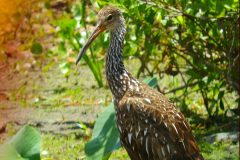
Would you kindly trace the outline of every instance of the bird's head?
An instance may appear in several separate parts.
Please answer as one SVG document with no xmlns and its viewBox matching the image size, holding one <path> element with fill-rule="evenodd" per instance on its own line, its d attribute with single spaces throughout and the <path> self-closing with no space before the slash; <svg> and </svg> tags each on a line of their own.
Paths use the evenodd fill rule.
<svg viewBox="0 0 240 160">
<path fill-rule="evenodd" d="M 90 45 L 96 38 L 101 32 L 106 31 L 110 31 L 110 32 L 118 28 L 118 26 L 124 25 L 125 23 L 121 10 L 115 7 L 111 6 L 107 6 L 103 8 L 98 12 L 98 21 L 97 25 L 95 29 L 91 35 L 88 39 L 85 45 L 84 45 L 79 53 L 78 57 L 76 61 L 76 65 L 81 60 L 82 56 Z"/>
</svg>

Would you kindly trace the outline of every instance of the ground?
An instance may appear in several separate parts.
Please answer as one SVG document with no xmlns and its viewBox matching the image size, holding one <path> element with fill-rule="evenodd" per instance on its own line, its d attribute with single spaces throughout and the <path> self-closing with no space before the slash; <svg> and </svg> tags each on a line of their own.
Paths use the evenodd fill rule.
<svg viewBox="0 0 240 160">
<path fill-rule="evenodd" d="M 1 66 L 0 79 L 0 93 L 1 104 L 0 111 L 0 142 L 3 143 L 8 139 L 15 134 L 17 130 L 25 124 L 29 124 L 35 127 L 41 132 L 42 140 L 41 152 L 43 160 L 85 159 L 84 150 L 84 144 L 89 140 L 94 122 L 98 114 L 102 112 L 107 104 L 111 102 L 111 94 L 107 88 L 97 88 L 93 77 L 87 66 L 82 65 L 78 67 L 74 73 L 67 78 L 60 74 L 58 69 L 58 65 L 52 65 L 46 59 L 40 64 L 35 64 L 31 61 L 22 60 L 17 62 L 15 59 L 9 58 L 8 63 Z M 201 140 L 200 145 L 204 155 L 209 159 L 216 160 L 220 157 L 227 159 L 237 159 L 238 153 L 238 145 L 237 140 L 234 144 L 231 140 L 222 142 L 213 140 L 212 144 L 203 140 L 203 137 L 196 137 Z M 112 155 L 110 159 L 129 159 L 124 149 L 121 149 Z M 195 130 L 195 133 L 207 133 L 207 131 L 199 131 Z M 48 70 L 45 67 L 51 65 Z"/>
<path fill-rule="evenodd" d="M 84 157 L 84 144 L 90 137 L 94 122 L 94 121 L 97 116 L 111 100 L 110 92 L 106 88 L 100 89 L 94 86 L 94 79 L 89 70 L 86 66 L 81 66 L 80 74 L 73 76 L 67 80 L 62 74 L 58 73 L 58 65 L 54 66 L 46 72 L 43 72 L 41 67 L 32 66 L 32 62 L 27 61 L 23 59 L 19 64 L 15 59 L 9 58 L 8 63 L 1 66 L 0 77 L 0 90 L 0 142 L 3 143 L 10 139 L 24 124 L 29 124 L 37 128 L 41 132 L 42 138 L 42 159 L 72 159 L 69 157 L 73 157 L 81 159 Z M 78 88 L 75 83 L 82 85 L 82 83 L 87 82 L 84 87 Z M 76 100 L 75 96 L 79 97 L 79 101 L 74 102 L 70 99 L 74 98 Z M 87 89 L 91 95 L 84 93 Z M 66 153 L 63 157 L 62 152 Z M 78 75 L 87 75 L 81 77 Z M 74 93 L 70 92 L 76 89 Z M 119 158 L 119 155 L 114 156 Z"/>
</svg>

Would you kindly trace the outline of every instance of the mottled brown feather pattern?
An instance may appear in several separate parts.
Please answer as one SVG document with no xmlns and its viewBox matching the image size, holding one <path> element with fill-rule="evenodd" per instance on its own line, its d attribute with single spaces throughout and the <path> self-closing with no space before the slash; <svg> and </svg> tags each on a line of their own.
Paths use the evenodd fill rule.
<svg viewBox="0 0 240 160">
<path fill-rule="evenodd" d="M 141 84 L 137 93 L 136 94 L 136 90 L 128 90 L 123 97 L 119 102 L 116 108 L 117 116 L 117 120 L 118 124 L 121 129 L 120 134 L 122 142 L 124 146 L 133 160 L 158 160 L 162 159 L 171 160 L 175 159 L 178 160 L 182 159 L 187 160 L 201 160 L 202 156 L 199 154 L 199 150 L 197 146 L 194 138 L 192 135 L 192 131 L 183 115 L 179 112 L 178 112 L 173 104 L 169 102 L 167 98 L 160 93 L 155 90 L 150 88 L 144 84 Z M 131 140 L 131 143 L 128 141 Z"/>
</svg>

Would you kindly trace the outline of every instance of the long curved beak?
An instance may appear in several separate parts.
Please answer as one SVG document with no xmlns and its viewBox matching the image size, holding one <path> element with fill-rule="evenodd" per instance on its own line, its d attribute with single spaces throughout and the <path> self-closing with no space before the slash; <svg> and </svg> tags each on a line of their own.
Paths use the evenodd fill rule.
<svg viewBox="0 0 240 160">
<path fill-rule="evenodd" d="M 96 27 L 92 34 L 91 35 L 88 39 L 86 43 L 83 47 L 79 53 L 76 61 L 76 66 L 78 63 L 81 59 L 83 55 L 91 44 L 96 38 L 100 33 L 106 30 L 106 27 L 100 23 L 96 26 Z"/>
</svg>

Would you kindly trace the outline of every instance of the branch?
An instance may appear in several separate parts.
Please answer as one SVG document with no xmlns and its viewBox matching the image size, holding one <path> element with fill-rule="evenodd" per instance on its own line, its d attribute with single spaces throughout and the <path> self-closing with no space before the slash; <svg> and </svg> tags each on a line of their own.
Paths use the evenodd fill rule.
<svg viewBox="0 0 240 160">
<path fill-rule="evenodd" d="M 179 87 L 163 93 L 166 94 L 167 94 L 178 91 L 178 90 L 182 90 L 182 89 L 194 86 L 198 84 L 198 82 L 194 82 L 194 83 L 184 85 Z"/>
<path fill-rule="evenodd" d="M 163 1 L 159 1 L 158 0 L 159 4 L 156 4 L 156 2 L 150 1 L 145 2 L 144 0 L 144 2 L 140 0 L 138 1 L 141 3 L 143 3 L 147 5 L 151 5 L 153 7 L 159 8 L 169 12 L 174 12 L 177 14 L 174 16 L 178 16 L 181 15 L 186 17 L 192 20 L 196 20 L 209 21 L 211 22 L 220 20 L 231 19 L 229 20 L 233 19 L 233 16 L 228 16 L 220 17 L 214 18 L 216 17 L 207 17 L 205 16 L 197 17 L 186 13 L 181 10 L 171 6 Z M 239 13 L 235 12 L 237 13 L 233 12 L 237 15 Z"/>
</svg>

